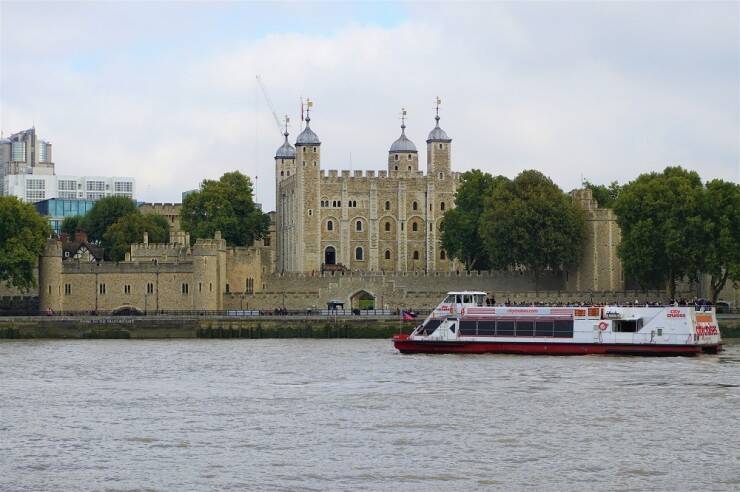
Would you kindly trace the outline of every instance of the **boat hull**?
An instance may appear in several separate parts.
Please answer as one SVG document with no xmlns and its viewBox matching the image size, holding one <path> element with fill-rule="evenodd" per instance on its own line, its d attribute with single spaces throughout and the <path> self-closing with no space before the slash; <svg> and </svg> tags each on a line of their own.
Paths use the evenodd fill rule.
<svg viewBox="0 0 740 492">
<path fill-rule="evenodd" d="M 531 355 L 628 355 L 651 356 L 695 356 L 705 352 L 720 351 L 720 346 L 685 345 L 629 344 L 554 342 L 524 342 L 502 341 L 466 341 L 462 340 L 448 341 L 424 340 L 413 340 L 405 336 L 395 336 L 394 341 L 394 347 L 404 354 L 423 353 L 429 354 L 452 353 L 465 353 L 476 354 L 489 353 Z"/>
</svg>

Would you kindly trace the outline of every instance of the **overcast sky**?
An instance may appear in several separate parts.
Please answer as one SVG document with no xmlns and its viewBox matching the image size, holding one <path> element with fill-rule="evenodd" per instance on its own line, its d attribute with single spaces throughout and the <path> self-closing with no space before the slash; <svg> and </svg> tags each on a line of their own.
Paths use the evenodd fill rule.
<svg viewBox="0 0 740 492">
<path fill-rule="evenodd" d="M 407 133 L 425 157 L 425 140 L 434 123 L 434 99 L 442 97 L 441 125 L 453 140 L 453 170 L 479 169 L 512 177 L 524 169 L 540 169 L 567 191 L 578 186 L 582 177 L 598 183 L 629 181 L 641 173 L 679 164 L 698 171 L 703 177 L 740 181 L 740 3 L 462 3 L 364 4 L 182 2 L 7 2 L 1 2 L 0 126 L 6 135 L 35 125 L 42 138 L 52 141 L 57 174 L 129 175 L 137 178 L 138 198 L 147 201 L 180 201 L 180 192 L 198 187 L 199 181 L 236 169 L 258 179 L 257 199 L 269 210 L 274 208 L 274 152 L 283 140 L 254 78 L 260 74 L 278 114 L 291 116 L 291 142 L 300 130 L 300 98 L 308 96 L 315 102 L 311 125 L 321 139 L 323 169 L 385 169 L 388 146 L 398 137 L 400 107 L 408 108 Z"/>
</svg>

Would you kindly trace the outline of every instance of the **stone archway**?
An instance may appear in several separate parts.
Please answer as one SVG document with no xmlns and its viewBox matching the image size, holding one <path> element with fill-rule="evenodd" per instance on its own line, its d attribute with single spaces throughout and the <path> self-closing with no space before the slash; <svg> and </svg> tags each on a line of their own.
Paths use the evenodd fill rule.
<svg viewBox="0 0 740 492">
<path fill-rule="evenodd" d="M 334 247 L 333 246 L 329 246 L 325 249 L 324 256 L 324 264 L 327 265 L 335 265 L 336 263 L 336 251 Z"/>
<path fill-rule="evenodd" d="M 140 316 L 144 314 L 143 311 L 136 307 L 131 305 L 123 305 L 111 311 L 111 315 L 116 316 Z"/>
<path fill-rule="evenodd" d="M 353 310 L 354 309 L 366 310 L 371 309 L 369 310 L 375 309 L 375 295 L 371 293 L 364 290 L 360 290 L 354 294 L 350 298 L 350 304 Z"/>
</svg>

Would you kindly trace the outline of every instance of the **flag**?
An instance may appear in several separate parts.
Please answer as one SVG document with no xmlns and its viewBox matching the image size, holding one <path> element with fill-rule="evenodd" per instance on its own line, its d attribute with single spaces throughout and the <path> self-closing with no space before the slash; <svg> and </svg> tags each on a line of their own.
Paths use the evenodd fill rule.
<svg viewBox="0 0 740 492">
<path fill-rule="evenodd" d="M 415 312 L 407 311 L 404 310 L 401 312 L 402 316 L 402 320 L 406 321 L 410 321 L 415 320 L 417 316 Z"/>
<path fill-rule="evenodd" d="M 304 109 L 302 97 L 301 99 L 301 121 L 304 121 Z"/>
</svg>

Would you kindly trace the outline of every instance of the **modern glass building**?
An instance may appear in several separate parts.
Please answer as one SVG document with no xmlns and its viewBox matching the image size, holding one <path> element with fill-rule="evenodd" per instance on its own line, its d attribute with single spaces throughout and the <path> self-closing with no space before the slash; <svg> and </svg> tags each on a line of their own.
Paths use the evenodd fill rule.
<svg viewBox="0 0 740 492">
<path fill-rule="evenodd" d="M 62 223 L 64 218 L 74 216 L 84 216 L 94 206 L 95 201 L 91 200 L 73 199 L 58 199 L 54 198 L 44 200 L 34 203 L 37 210 L 41 215 L 47 217 L 54 232 L 58 234 L 60 232 Z"/>
</svg>

